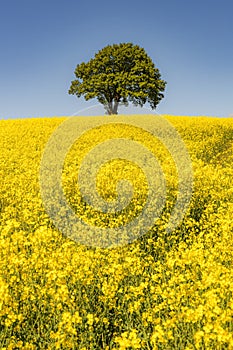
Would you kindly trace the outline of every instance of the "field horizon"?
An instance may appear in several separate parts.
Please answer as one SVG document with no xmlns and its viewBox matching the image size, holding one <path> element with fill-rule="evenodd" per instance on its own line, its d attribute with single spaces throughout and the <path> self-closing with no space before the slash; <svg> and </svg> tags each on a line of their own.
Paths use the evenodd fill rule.
<svg viewBox="0 0 233 350">
<path fill-rule="evenodd" d="M 58 115 L 44 116 L 35 116 L 37 117 L 32 116 L 28 117 L 29 116 L 23 117 L 25 116 L 8 117 L 10 118 L 4 117 L 0 117 L 0 123 L 1 121 L 14 120 L 21 120 L 42 119 L 46 119 L 63 118 L 82 117 L 80 118 L 87 117 L 101 117 L 105 118 L 107 117 L 111 117 L 111 115 L 104 114 L 101 114 L 97 115 L 62 115 L 56 116 Z M 233 118 L 233 116 L 231 115 L 225 117 L 221 117 L 213 115 L 178 115 L 172 114 L 156 113 L 152 111 L 152 113 L 148 113 L 145 115 L 155 115 L 153 116 L 159 115 L 165 117 L 184 118 L 213 118 L 222 120 L 229 119 Z M 117 114 L 116 117 L 121 116 L 138 116 L 142 117 L 143 116 L 142 112 L 141 114 L 134 113 L 131 113 L 127 114 Z"/>
</svg>

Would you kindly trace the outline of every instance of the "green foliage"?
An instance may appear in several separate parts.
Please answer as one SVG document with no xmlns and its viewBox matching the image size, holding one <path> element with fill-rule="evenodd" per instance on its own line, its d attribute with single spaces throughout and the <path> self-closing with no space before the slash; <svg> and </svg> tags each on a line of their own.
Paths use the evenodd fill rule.
<svg viewBox="0 0 233 350">
<path fill-rule="evenodd" d="M 166 82 L 162 80 L 159 70 L 155 66 L 151 59 L 146 53 L 144 49 L 131 43 L 121 43 L 107 46 L 98 52 L 93 59 L 88 62 L 77 65 L 75 72 L 77 80 L 72 81 L 70 86 L 69 93 L 81 98 L 82 94 L 86 100 L 96 98 L 105 108 L 108 114 L 116 114 L 120 102 L 127 106 L 129 101 L 136 105 L 143 106 L 147 101 L 154 110 L 164 96 L 162 92 L 165 90 Z"/>
</svg>

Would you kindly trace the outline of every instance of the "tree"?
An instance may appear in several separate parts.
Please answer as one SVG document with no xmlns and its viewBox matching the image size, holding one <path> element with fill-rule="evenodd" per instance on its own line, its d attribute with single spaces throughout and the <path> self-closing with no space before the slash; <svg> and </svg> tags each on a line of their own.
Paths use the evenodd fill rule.
<svg viewBox="0 0 233 350">
<path fill-rule="evenodd" d="M 96 54 L 94 58 L 87 63 L 78 64 L 75 70 L 76 80 L 72 81 L 70 86 L 69 93 L 81 98 L 82 94 L 86 100 L 96 98 L 105 108 L 108 114 L 117 114 L 119 103 L 126 105 L 131 102 L 135 105 L 143 106 L 147 101 L 154 110 L 164 96 L 162 92 L 165 90 L 166 82 L 162 80 L 159 70 L 155 66 L 151 59 L 146 53 L 144 49 L 131 43 L 121 43 L 106 46 Z"/>
</svg>

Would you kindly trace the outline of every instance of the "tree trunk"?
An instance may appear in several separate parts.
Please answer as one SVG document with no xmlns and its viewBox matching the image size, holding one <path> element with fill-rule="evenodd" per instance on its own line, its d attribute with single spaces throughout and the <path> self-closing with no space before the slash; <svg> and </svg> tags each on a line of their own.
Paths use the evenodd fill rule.
<svg viewBox="0 0 233 350">
<path fill-rule="evenodd" d="M 112 101 L 108 103 L 108 114 L 111 115 L 112 113 Z"/>
<path fill-rule="evenodd" d="M 113 114 L 117 114 L 115 115 L 119 114 L 117 113 L 119 102 L 116 100 L 114 101 Z"/>
<path fill-rule="evenodd" d="M 119 103 L 117 100 L 114 100 L 114 104 L 113 105 L 113 101 L 109 102 L 108 103 L 107 108 L 106 106 L 107 112 L 109 115 L 118 114 L 117 112 Z"/>
</svg>

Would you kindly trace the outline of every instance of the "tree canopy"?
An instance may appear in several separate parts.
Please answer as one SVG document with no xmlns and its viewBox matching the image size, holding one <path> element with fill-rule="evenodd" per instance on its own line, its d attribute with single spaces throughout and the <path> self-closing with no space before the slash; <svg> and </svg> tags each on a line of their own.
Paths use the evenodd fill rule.
<svg viewBox="0 0 233 350">
<path fill-rule="evenodd" d="M 117 114 L 119 103 L 126 105 L 130 102 L 137 106 L 140 105 L 141 107 L 148 102 L 151 108 L 155 109 L 159 102 L 164 97 L 163 92 L 165 89 L 166 82 L 162 80 L 159 70 L 155 66 L 152 60 L 147 54 L 144 49 L 131 43 L 120 43 L 106 46 L 95 55 L 89 62 L 78 64 L 75 70 L 75 75 L 77 79 L 72 81 L 70 86 L 69 93 L 79 97 L 84 96 L 85 100 L 96 98 L 105 108 L 108 114 Z"/>
</svg>

